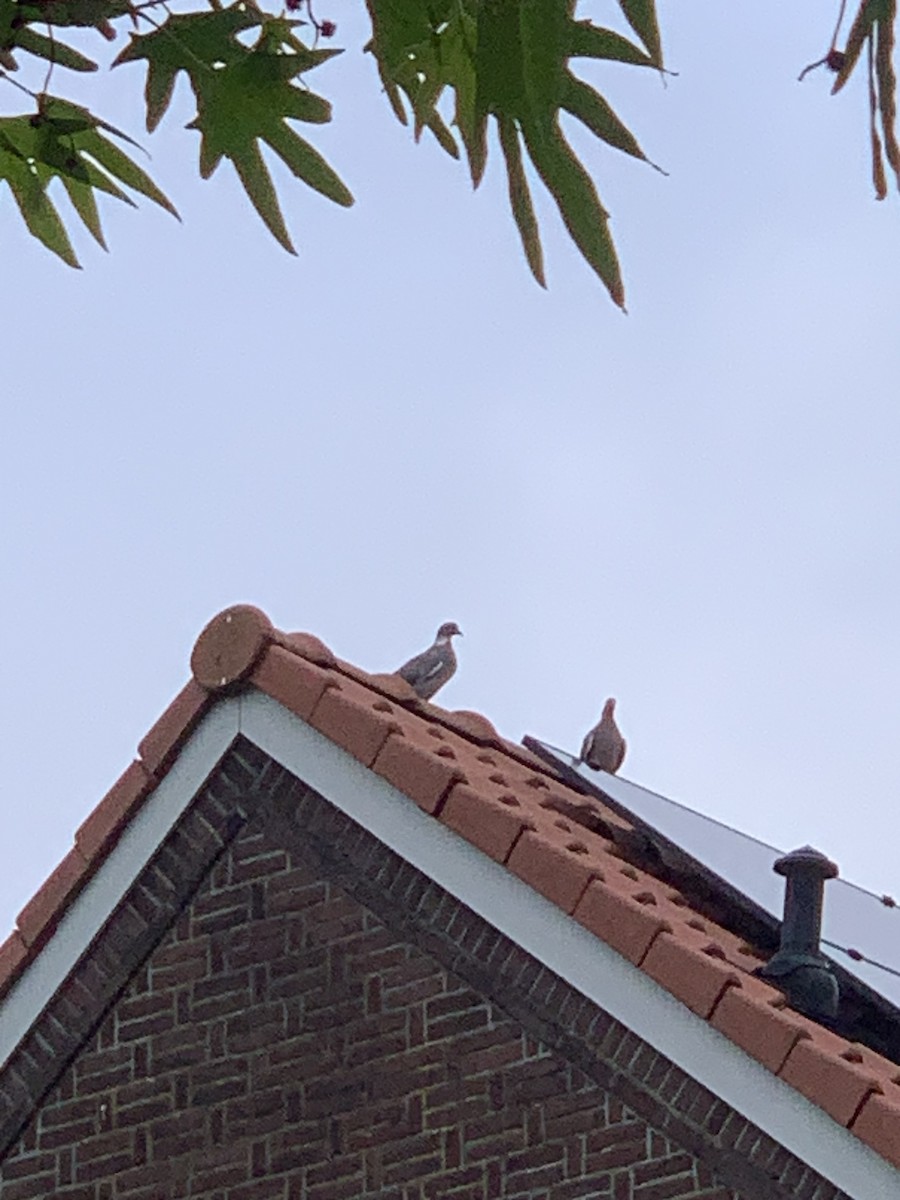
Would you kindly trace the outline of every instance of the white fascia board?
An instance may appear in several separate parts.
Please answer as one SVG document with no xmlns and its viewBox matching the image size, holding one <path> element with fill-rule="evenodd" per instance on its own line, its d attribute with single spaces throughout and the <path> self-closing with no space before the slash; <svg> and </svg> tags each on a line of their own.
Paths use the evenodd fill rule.
<svg viewBox="0 0 900 1200">
<path fill-rule="evenodd" d="M 229 698 L 212 707 L 182 748 L 172 766 L 129 823 L 117 843 L 65 913 L 51 937 L 0 1003 L 0 1066 L 4 1065 L 149 861 L 239 732 L 239 700 Z"/>
<path fill-rule="evenodd" d="M 214 705 L 182 748 L 172 768 L 142 806 L 88 884 L 71 905 L 37 958 L 29 965 L 0 1006 L 0 1066 L 5 1063 L 190 803 L 238 733 L 253 743 L 546 966 L 856 1200 L 895 1200 L 900 1193 L 900 1173 L 822 1111 L 747 1055 L 633 965 L 512 874 L 418 808 L 411 800 L 265 694 L 253 690 Z"/>
<path fill-rule="evenodd" d="M 507 870 L 440 823 L 321 734 L 260 692 L 251 691 L 242 696 L 241 732 L 248 739 L 567 982 L 855 1200 L 896 1200 L 900 1192 L 900 1173 L 826 1113 L 749 1056 L 640 970 Z"/>
</svg>

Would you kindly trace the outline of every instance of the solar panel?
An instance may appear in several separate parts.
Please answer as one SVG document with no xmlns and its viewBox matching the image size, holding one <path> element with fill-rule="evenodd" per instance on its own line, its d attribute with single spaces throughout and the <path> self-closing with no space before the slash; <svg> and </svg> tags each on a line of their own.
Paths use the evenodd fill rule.
<svg viewBox="0 0 900 1200">
<path fill-rule="evenodd" d="M 529 737 L 528 746 L 572 772 L 608 797 L 614 804 L 652 828 L 708 870 L 780 921 L 783 913 L 784 879 L 773 872 L 773 864 L 784 852 L 672 800 L 619 777 L 593 770 L 568 753 Z M 900 1009 L 900 910 L 891 901 L 837 877 L 825 885 L 822 939 L 824 951 L 831 959 L 893 1005 Z M 845 952 L 849 949 L 862 953 L 865 961 L 857 961 Z"/>
</svg>

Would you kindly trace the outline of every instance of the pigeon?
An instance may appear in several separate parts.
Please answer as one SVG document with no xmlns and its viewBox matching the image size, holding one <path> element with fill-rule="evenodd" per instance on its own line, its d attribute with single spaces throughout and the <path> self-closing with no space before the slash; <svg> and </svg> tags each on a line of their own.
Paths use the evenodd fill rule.
<svg viewBox="0 0 900 1200">
<path fill-rule="evenodd" d="M 428 700 L 452 677 L 456 670 L 457 662 L 451 640 L 453 636 L 461 636 L 461 632 L 455 622 L 448 622 L 441 625 L 437 632 L 434 643 L 426 650 L 412 658 L 398 669 L 396 673 L 408 682 L 420 698 Z"/>
<path fill-rule="evenodd" d="M 600 721 L 586 736 L 582 745 L 580 760 L 595 770 L 602 770 L 612 774 L 616 773 L 624 759 L 626 751 L 626 743 L 615 721 L 614 712 L 616 702 L 614 698 L 608 698 L 605 703 Z"/>
</svg>

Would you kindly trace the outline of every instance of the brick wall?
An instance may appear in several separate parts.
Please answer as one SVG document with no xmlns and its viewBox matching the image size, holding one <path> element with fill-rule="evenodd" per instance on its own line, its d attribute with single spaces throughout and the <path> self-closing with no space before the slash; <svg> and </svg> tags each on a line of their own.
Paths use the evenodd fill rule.
<svg viewBox="0 0 900 1200">
<path fill-rule="evenodd" d="M 548 1050 L 497 1007 L 420 950 L 403 942 L 342 889 L 318 879 L 258 832 L 240 837 L 49 1096 L 0 1171 L 2 1200 L 57 1197 L 61 1200 L 175 1200 L 337 1200 L 367 1196 L 395 1200 L 481 1200 L 485 1198 L 660 1200 L 733 1200 L 710 1172 L 572 1065 Z"/>
<path fill-rule="evenodd" d="M 513 1200 L 846 1200 L 844 1194 L 390 851 L 367 832 L 248 743 L 240 741 L 219 767 L 0 1077 L 0 1200 L 341 1200 L 345 1197 L 396 1200 Z"/>
</svg>

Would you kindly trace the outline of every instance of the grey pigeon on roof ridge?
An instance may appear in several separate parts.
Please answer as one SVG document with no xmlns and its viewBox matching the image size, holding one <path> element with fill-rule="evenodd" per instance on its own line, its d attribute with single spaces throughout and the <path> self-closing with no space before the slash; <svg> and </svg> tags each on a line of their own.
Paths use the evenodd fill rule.
<svg viewBox="0 0 900 1200">
<path fill-rule="evenodd" d="M 612 774 L 616 773 L 624 760 L 627 745 L 615 721 L 614 711 L 616 702 L 614 698 L 610 698 L 605 701 L 600 721 L 585 736 L 581 750 L 580 760 L 595 770 L 602 770 Z"/>
<path fill-rule="evenodd" d="M 448 622 L 441 625 L 433 643 L 428 649 L 412 658 L 395 672 L 408 682 L 420 698 L 428 700 L 452 677 L 456 670 L 457 662 L 451 639 L 455 636 L 461 636 L 461 632 L 455 622 Z"/>
</svg>

